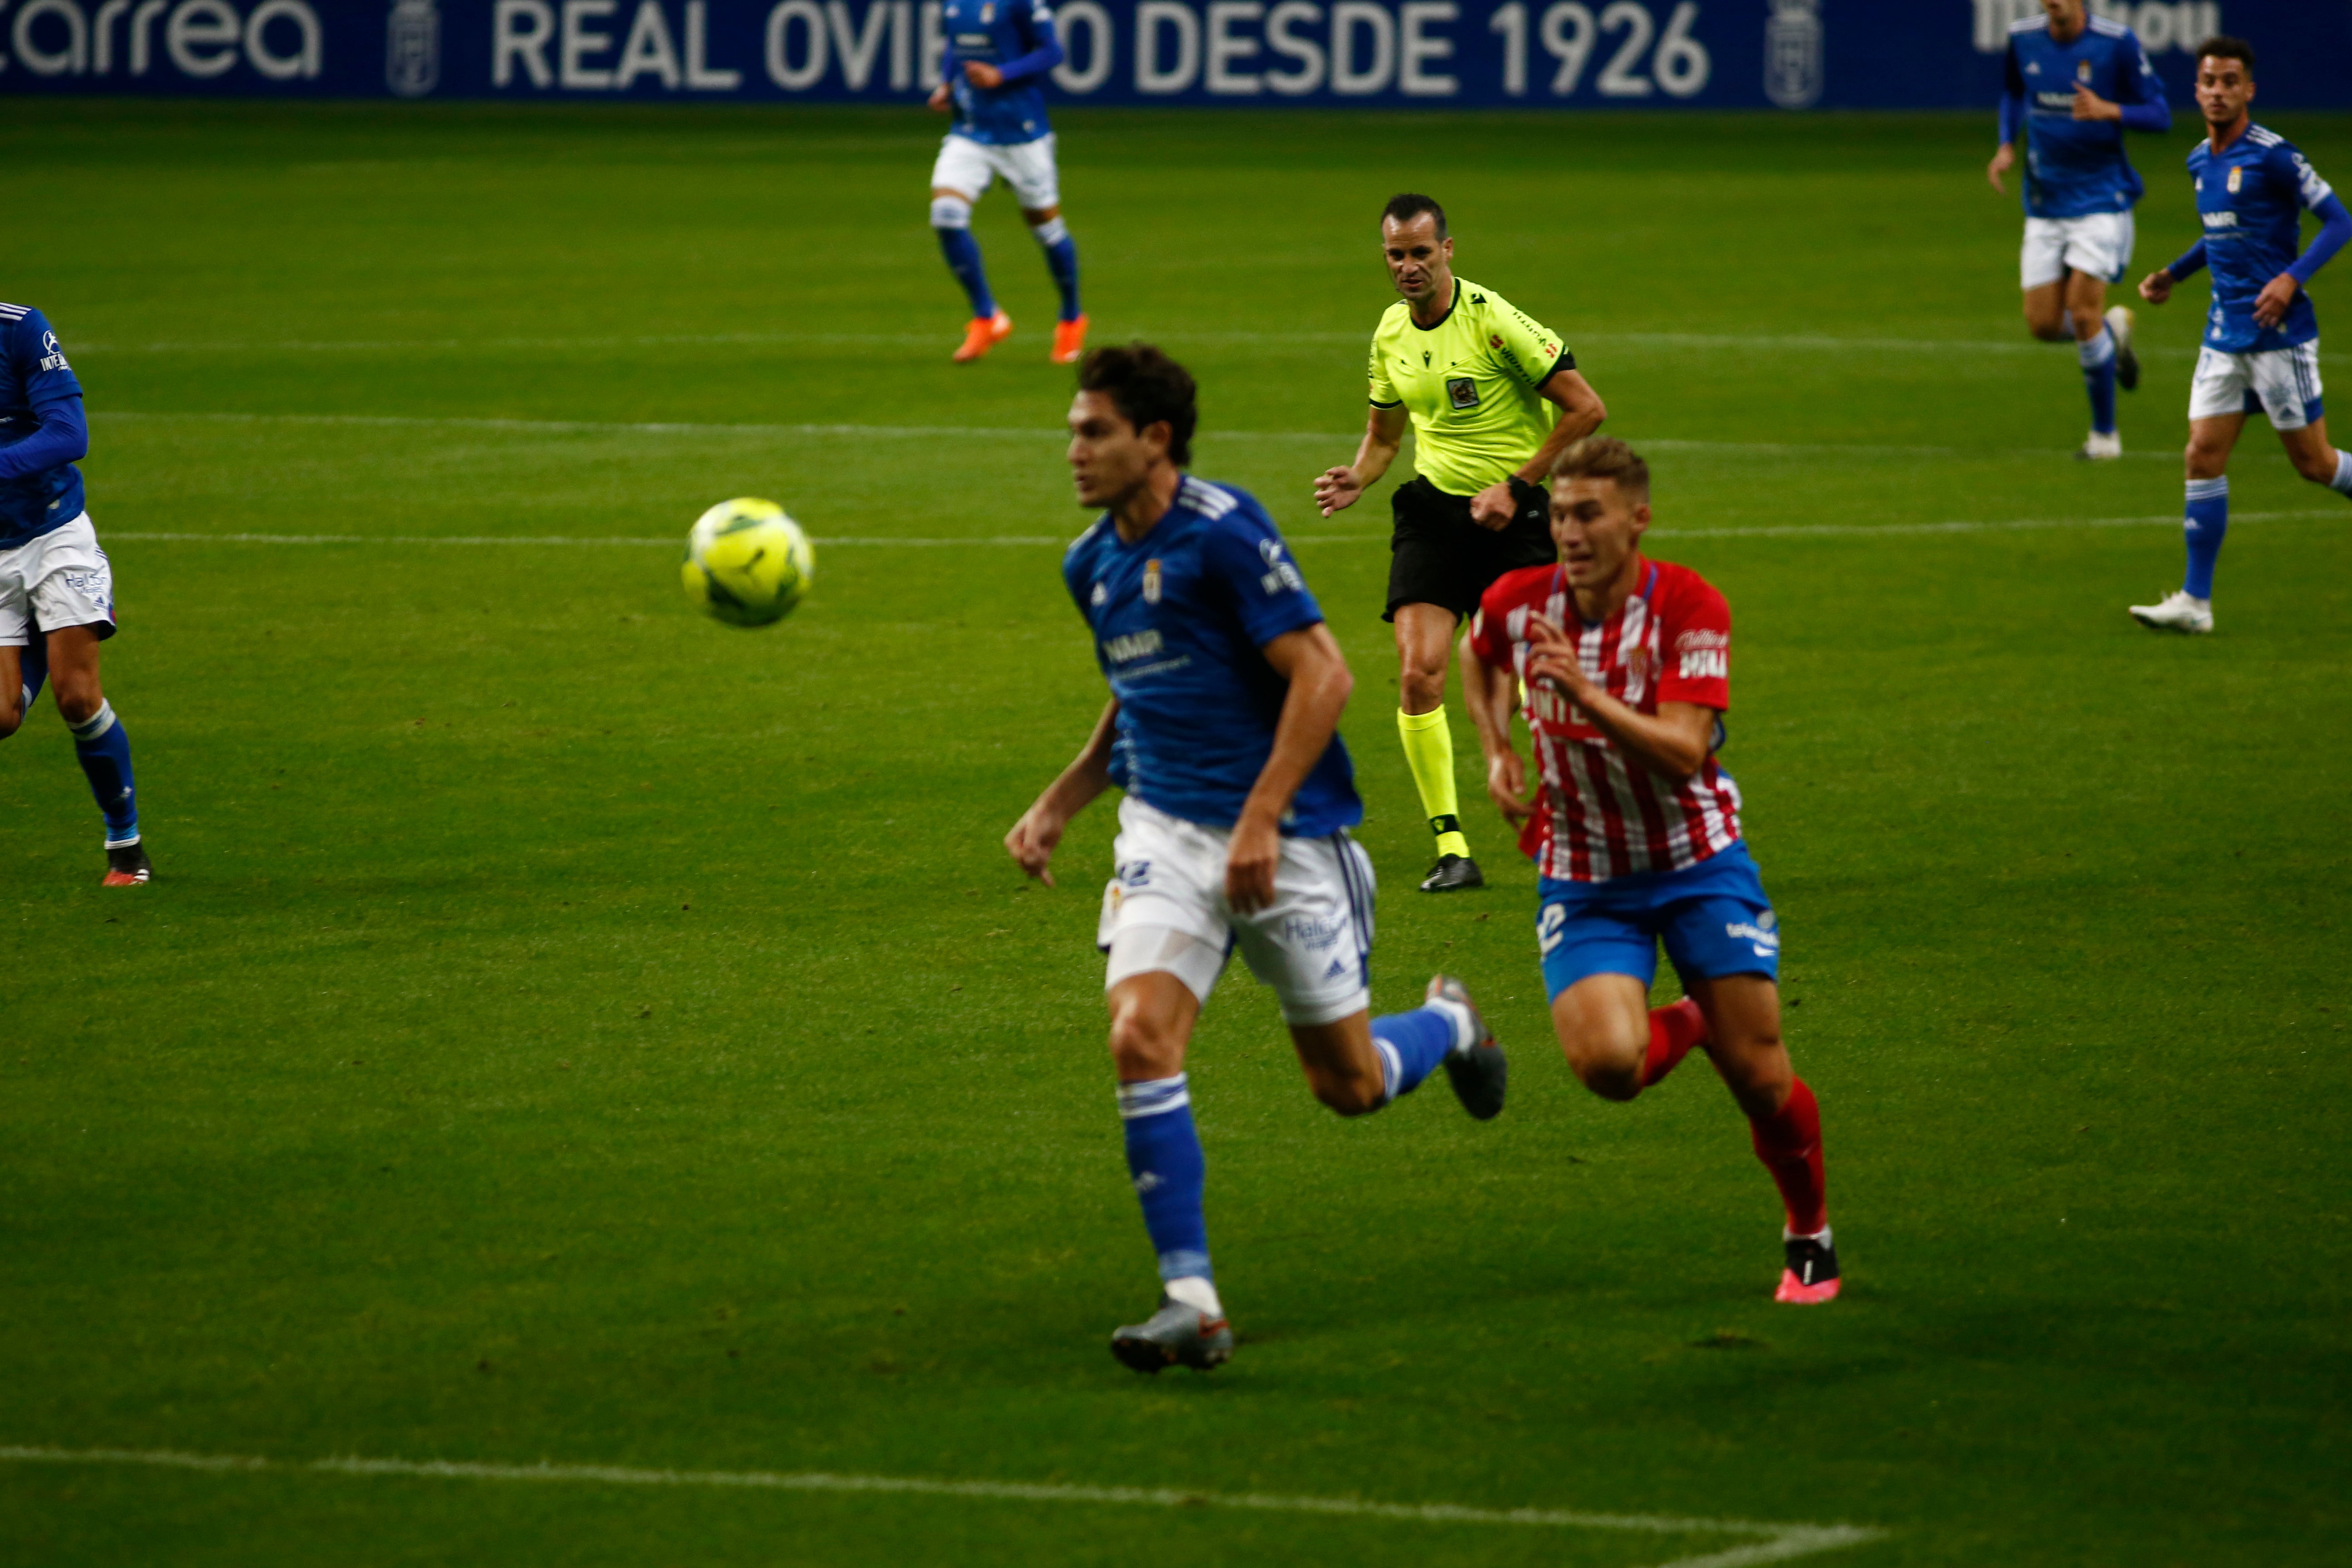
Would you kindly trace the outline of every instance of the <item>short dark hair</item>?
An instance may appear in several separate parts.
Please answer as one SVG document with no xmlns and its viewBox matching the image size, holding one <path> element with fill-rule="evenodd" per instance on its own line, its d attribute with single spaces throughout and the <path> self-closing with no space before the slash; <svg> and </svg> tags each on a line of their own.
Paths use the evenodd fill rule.
<svg viewBox="0 0 2352 1568">
<path fill-rule="evenodd" d="M 2248 79 L 2252 80 L 2255 71 L 2255 51 L 2250 43 L 2241 38 L 2217 34 L 2197 47 L 2196 58 L 2199 63 L 2209 58 L 2238 60 L 2243 63 Z"/>
<path fill-rule="evenodd" d="M 1549 473 L 1554 479 L 1586 478 L 1612 480 L 1623 494 L 1645 501 L 1650 496 L 1650 472 L 1647 464 L 1623 440 L 1611 437 L 1587 437 L 1570 445 L 1554 461 Z"/>
<path fill-rule="evenodd" d="M 1402 193 L 1392 196 L 1386 205 L 1381 215 L 1383 221 L 1393 220 L 1401 226 L 1408 224 L 1423 213 L 1433 217 L 1437 239 L 1444 240 L 1450 235 L 1444 208 L 1433 196 L 1415 193 Z"/>
<path fill-rule="evenodd" d="M 1154 345 L 1139 342 L 1097 348 L 1087 355 L 1077 374 L 1080 390 L 1105 394 L 1138 433 L 1152 424 L 1165 421 L 1171 426 L 1169 458 L 1179 468 L 1190 465 L 1190 441 L 1197 427 L 1196 384 L 1191 374 Z"/>
</svg>

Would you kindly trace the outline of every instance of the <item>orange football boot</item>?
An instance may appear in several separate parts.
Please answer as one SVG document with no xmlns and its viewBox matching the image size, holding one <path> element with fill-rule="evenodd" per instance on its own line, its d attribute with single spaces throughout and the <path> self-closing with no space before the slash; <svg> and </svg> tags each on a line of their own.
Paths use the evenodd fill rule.
<svg viewBox="0 0 2352 1568">
<path fill-rule="evenodd" d="M 969 363 L 982 358 L 996 344 L 1011 335 L 1014 325 L 1008 314 L 1000 308 L 992 319 L 973 318 L 968 324 L 965 339 L 951 357 L 955 363 Z"/>
<path fill-rule="evenodd" d="M 1059 364 L 1075 363 L 1082 356 L 1089 323 L 1087 316 L 1082 314 L 1074 320 L 1057 321 L 1049 362 Z"/>
</svg>

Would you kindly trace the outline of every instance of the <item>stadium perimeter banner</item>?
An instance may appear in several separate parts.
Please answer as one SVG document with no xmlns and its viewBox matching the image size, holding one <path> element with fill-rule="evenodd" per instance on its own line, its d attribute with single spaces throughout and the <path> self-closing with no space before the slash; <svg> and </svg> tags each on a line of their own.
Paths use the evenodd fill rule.
<svg viewBox="0 0 2352 1568">
<path fill-rule="evenodd" d="M 1985 108 L 1997 100 L 2007 26 L 2039 13 L 2038 0 L 1055 0 L 1052 8 L 1069 57 L 1053 74 L 1056 101 L 1123 105 L 1487 108 Z M 899 101 L 918 100 L 936 79 L 944 40 L 937 0 L 0 0 L 0 93 L 444 98 L 447 99 Z M 2352 0 L 2092 0 L 2093 11 L 2135 27 L 2179 108 L 2189 106 L 2194 45 L 2219 31 L 2250 37 L 2261 53 L 2262 109 L 2352 107 Z"/>
</svg>

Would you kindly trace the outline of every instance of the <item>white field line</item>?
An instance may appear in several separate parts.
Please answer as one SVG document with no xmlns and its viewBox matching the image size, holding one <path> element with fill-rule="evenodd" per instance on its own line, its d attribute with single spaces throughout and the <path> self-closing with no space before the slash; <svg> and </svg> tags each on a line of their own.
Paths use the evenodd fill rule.
<svg viewBox="0 0 2352 1568">
<path fill-rule="evenodd" d="M 705 345 L 881 347 L 934 345 L 946 342 L 951 334 L 936 331 L 887 333 L 751 332 L 535 337 L 215 342 L 80 342 L 74 352 L 157 354 L 348 353 L 516 350 L 561 350 Z M 1570 346 L 1664 350 L 1900 354 L 2048 355 L 2067 347 L 2023 339 L 1975 340 L 1807 334 L 1570 331 Z M 1139 328 L 1118 335 L 1170 343 L 1362 346 L 1370 342 L 1370 330 L 1296 331 L 1197 331 L 1179 328 L 1157 331 Z M 2140 349 L 2142 358 L 2187 360 L 2196 349 L 2154 346 Z M 2348 363 L 2352 356 L 2322 353 L 2322 362 Z"/>
<path fill-rule="evenodd" d="M 1871 538 L 1891 536 L 2072 531 L 2182 525 L 2179 513 L 2110 518 L 1963 521 L 1875 525 L 1803 524 L 1652 529 L 1648 537 L 1668 539 Z M 403 545 L 682 548 L 680 539 L 640 536 L 448 536 L 118 531 L 110 529 L 102 535 L 106 541 L 277 545 Z M 822 536 L 812 542 L 826 547 L 943 548 L 1042 547 L 1066 548 L 1074 535 L 992 535 L 960 538 L 866 536 Z M 2240 512 L 2231 517 L 2234 523 L 2341 517 L 2336 508 Z M 1364 533 L 1298 533 L 1286 536 L 1290 544 L 1387 542 L 1388 534 Z"/>
<path fill-rule="evenodd" d="M 677 1470 L 601 1465 L 515 1464 L 348 1458 L 296 1460 L 157 1450 L 0 1446 L 0 1461 L 167 1468 L 215 1473 L 298 1473 L 446 1479 L 867 1494 L 911 1494 L 998 1501 L 1159 1508 L 1213 1508 L 1441 1524 L 1533 1527 L 1668 1535 L 1720 1534 L 1758 1538 L 1727 1552 L 1680 1559 L 1661 1568 L 1722 1568 L 1776 1562 L 1878 1540 L 1887 1532 L 1861 1527 L 1529 1509 L 1500 1510 L 1445 1504 L 1399 1504 L 1345 1499 L 1133 1488 L 977 1481 L 804 1472 Z"/>
<path fill-rule="evenodd" d="M 91 415 L 95 420 L 462 429 L 517 435 L 636 435 L 763 437 L 840 437 L 856 438 L 993 439 L 1027 438 L 1064 442 L 1067 433 L 1049 428 L 812 423 L 630 422 L 530 419 L 485 416 L 103 411 Z M 1945 446 L 1711 441 L 1660 437 L 1638 440 L 1644 450 L 1774 457 L 1979 457 L 2045 458 L 2062 454 L 2052 448 L 1972 454 Z M 1360 439 L 1360 433 L 1307 431 L 1241 431 L 1211 429 L 1200 433 L 1199 438 L 1313 442 L 1342 449 Z M 2179 461 L 2177 450 L 2131 451 L 2126 457 Z"/>
</svg>

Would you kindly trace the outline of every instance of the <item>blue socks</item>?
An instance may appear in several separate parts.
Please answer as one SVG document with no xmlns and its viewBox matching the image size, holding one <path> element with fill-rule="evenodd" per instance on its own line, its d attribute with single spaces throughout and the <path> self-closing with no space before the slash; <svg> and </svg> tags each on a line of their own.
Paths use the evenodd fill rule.
<svg viewBox="0 0 2352 1568">
<path fill-rule="evenodd" d="M 1076 321 L 1082 313 L 1079 300 L 1077 252 L 1062 218 L 1058 216 L 1032 227 L 1032 233 L 1043 249 L 1060 296 L 1059 321 Z"/>
<path fill-rule="evenodd" d="M 2112 331 L 2103 325 L 2097 336 L 2078 343 L 2078 352 L 2092 409 L 2092 428 L 2095 434 L 2111 435 L 2116 431 L 2116 345 Z"/>
<path fill-rule="evenodd" d="M 2194 599 L 2210 600 L 2214 568 L 2227 531 L 2229 480 L 2225 478 L 2187 481 L 2185 532 L 2188 563 L 2182 591 Z"/>
<path fill-rule="evenodd" d="M 979 246 L 970 230 L 971 205 L 957 196 L 935 196 L 931 205 L 931 219 L 947 265 L 969 295 L 974 319 L 993 319 L 997 307 L 988 285 Z"/>
<path fill-rule="evenodd" d="M 1158 1259 L 1162 1281 L 1191 1278 L 1212 1279 L 1203 1211 L 1205 1163 L 1191 1110 L 1185 1075 L 1121 1085 L 1117 1091 L 1130 1173 Z"/>
<path fill-rule="evenodd" d="M 1451 1012 L 1432 1005 L 1405 1013 L 1375 1018 L 1370 1026 L 1375 1049 L 1381 1061 L 1387 1087 L 1386 1100 L 1391 1102 L 1416 1088 L 1457 1045 L 1457 1023 Z"/>
<path fill-rule="evenodd" d="M 36 629 L 31 644 L 19 648 L 21 685 L 20 721 L 29 721 L 32 706 L 45 686 L 47 670 L 46 638 Z"/>
<path fill-rule="evenodd" d="M 70 726 L 78 757 L 107 825 L 107 848 L 122 847 L 140 840 L 130 743 L 110 704 L 103 701 L 98 713 L 83 723 Z"/>
</svg>

